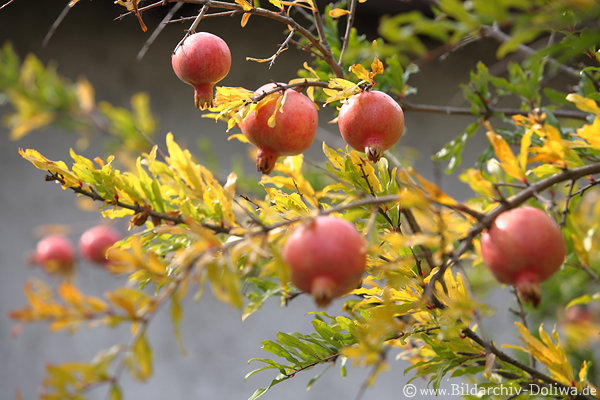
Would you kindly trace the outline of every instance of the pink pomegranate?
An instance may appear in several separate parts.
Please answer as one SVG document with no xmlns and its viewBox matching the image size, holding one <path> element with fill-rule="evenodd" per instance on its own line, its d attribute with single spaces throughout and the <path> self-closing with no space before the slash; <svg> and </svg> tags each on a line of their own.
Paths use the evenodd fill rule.
<svg viewBox="0 0 600 400">
<path fill-rule="evenodd" d="M 481 235 L 481 249 L 484 262 L 498 281 L 506 284 L 515 285 L 525 301 L 530 302 L 537 306 L 541 296 L 539 284 L 552 276 L 560 267 L 565 259 L 566 247 L 560 228 L 546 213 L 536 208 L 527 206 L 507 211 L 499 215 L 489 229 Z"/>
<path fill-rule="evenodd" d="M 217 36 L 206 32 L 198 32 L 187 37 L 182 43 L 178 45 L 172 57 L 172 66 L 175 73 L 183 82 L 193 86 L 195 91 L 194 98 L 196 107 L 200 109 L 205 109 L 213 105 L 213 89 L 215 84 L 220 81 L 228 74 L 231 64 L 231 56 L 229 48 L 224 40 Z"/>
<path fill-rule="evenodd" d="M 99 225 L 85 231 L 80 237 L 79 246 L 80 251 L 83 257 L 93 262 L 100 264 L 104 264 L 107 262 L 106 255 L 106 250 L 122 238 L 119 232 L 114 229 L 104 225 Z"/>
<path fill-rule="evenodd" d="M 72 272 L 74 265 L 74 249 L 70 240 L 63 236 L 59 235 L 49 235 L 39 241 L 37 244 L 35 253 L 33 257 L 33 262 L 41 266 L 51 273 L 68 273 Z"/>
<path fill-rule="evenodd" d="M 400 105 L 385 93 L 378 91 L 364 91 L 350 98 L 340 109 L 338 120 L 339 129 L 344 140 L 356 150 L 365 152 L 369 160 L 376 162 L 380 159 L 384 151 L 393 146 L 402 136 L 404 129 L 404 114 Z"/>
<path fill-rule="evenodd" d="M 278 98 L 284 94 L 278 94 L 245 117 L 240 126 L 243 133 L 249 141 L 258 147 L 256 160 L 257 170 L 265 174 L 269 174 L 273 170 L 276 160 L 279 156 L 297 155 L 307 150 L 311 145 L 314 139 L 318 123 L 318 114 L 314 104 L 308 97 L 292 89 L 286 89 L 284 104 L 277 112 L 274 119 L 274 126 L 269 126 L 269 120 L 275 111 Z M 274 87 L 274 84 L 267 84 L 258 89 L 255 93 L 257 94 Z"/>
<path fill-rule="evenodd" d="M 357 287 L 360 283 L 362 275 L 366 267 L 366 254 L 367 246 L 366 241 L 353 225 L 345 220 L 331 216 L 320 216 L 307 223 L 297 227 L 288 238 L 283 249 L 283 258 L 291 269 L 291 282 L 301 290 L 311 294 L 318 306 L 325 307 L 334 299 Z"/>
</svg>

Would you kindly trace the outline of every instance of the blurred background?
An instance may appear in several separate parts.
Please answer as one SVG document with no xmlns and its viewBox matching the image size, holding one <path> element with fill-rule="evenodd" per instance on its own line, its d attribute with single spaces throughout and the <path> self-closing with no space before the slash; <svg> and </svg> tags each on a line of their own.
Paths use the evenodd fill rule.
<svg viewBox="0 0 600 400">
<path fill-rule="evenodd" d="M 226 125 L 202 117 L 194 107 L 192 89 L 177 79 L 171 68 L 170 55 L 191 22 L 170 24 L 152 45 L 141 62 L 135 56 L 167 10 L 163 7 L 143 13 L 149 32 L 143 34 L 134 16 L 114 20 L 125 8 L 83 0 L 72 9 L 46 46 L 42 45 L 43 39 L 67 2 L 54 0 L 36 2 L 16 0 L 0 12 L 0 44 L 10 41 L 21 58 L 32 52 L 45 64 L 54 64 L 59 73 L 72 81 L 84 76 L 94 85 L 96 100 L 106 100 L 116 106 L 129 108 L 131 95 L 142 90 L 150 95 L 152 111 L 160 123 L 154 141 L 164 148 L 164 137 L 169 131 L 202 162 L 212 162 L 206 154 L 216 155 L 220 175 L 225 176 L 235 163 L 243 165 L 248 178 L 260 179 L 248 154 L 248 146 L 236 141 L 227 141 Z M 41 226 L 65 225 L 73 242 L 86 229 L 100 222 L 99 214 L 78 209 L 74 195 L 44 181 L 44 174 L 18 156 L 18 148 L 35 148 L 51 159 L 69 161 L 69 148 L 76 146 L 78 137 L 74 133 L 49 128 L 34 132 L 17 141 L 9 141 L 9 129 L 2 125 L 2 144 L 0 148 L 0 222 L 0 385 L 4 398 L 13 398 L 17 388 L 26 400 L 36 398 L 47 364 L 90 359 L 100 350 L 117 343 L 128 343 L 129 333 L 124 329 L 82 329 L 74 335 L 62 332 L 51 335 L 43 324 L 27 326 L 15 336 L 15 323 L 7 318 L 8 312 L 27 304 L 22 289 L 29 275 L 56 283 L 39 269 L 27 266 L 27 254 L 36 246 Z M 279 308 L 276 299 L 242 323 L 239 312 L 220 303 L 207 293 L 200 303 L 185 300 L 182 333 L 187 355 L 181 355 L 174 337 L 168 310 L 161 312 L 149 329 L 149 339 L 154 351 L 154 376 L 143 385 L 123 374 L 124 394 L 126 399 L 247 399 L 257 387 L 264 387 L 275 377 L 269 372 L 255 374 L 246 383 L 242 377 L 253 368 L 246 363 L 249 358 L 267 356 L 260 348 L 261 339 L 274 339 L 277 332 L 309 331 L 311 318 L 304 313 L 312 308 L 312 300 L 305 296 L 296 299 L 286 308 Z M 252 17 L 246 28 L 241 29 L 239 17 L 202 20 L 198 29 L 218 34 L 229 44 L 232 54 L 232 69 L 220 84 L 254 89 L 269 81 L 287 81 L 295 77 L 307 54 L 291 49 L 280 56 L 270 71 L 267 65 L 246 61 L 246 57 L 269 58 L 285 38 L 282 27 L 273 21 Z M 446 192 L 460 199 L 468 195 L 467 186 L 443 174 L 443 165 L 434 165 L 430 156 L 462 131 L 472 118 L 406 112 L 406 134 L 392 151 L 402 161 L 413 165 L 423 175 L 438 182 Z M 444 59 L 422 65 L 420 73 L 413 76 L 409 82 L 419 90 L 410 101 L 440 105 L 464 106 L 458 84 L 467 81 L 469 72 L 480 59 L 489 64 L 495 62 L 492 52 L 481 42 L 449 54 Z M 291 399 L 356 398 L 370 370 L 350 368 L 348 378 L 341 378 L 336 365 L 306 393 L 306 384 L 319 370 L 307 371 L 272 389 L 264 399 Z M 357 25 L 359 31 L 374 37 L 378 20 L 382 15 L 422 6 L 418 1 L 371 0 L 358 6 Z M 98 268 L 80 260 L 75 281 L 84 293 L 99 295 L 122 284 L 122 278 L 110 276 Z M 406 365 L 391 361 L 391 371 L 382 374 L 375 387 L 366 391 L 364 399 L 400 399 Z M 325 140 L 332 148 L 343 146 L 336 126 L 326 123 L 335 116 L 330 110 L 321 110 L 318 137 L 306 158 L 322 164 L 321 144 Z M 463 162 L 465 166 L 472 163 L 485 143 L 481 135 L 469 143 Z M 78 151 L 91 158 L 105 154 L 105 139 L 101 136 L 93 139 L 87 149 Z M 196 7 L 185 6 L 178 15 L 193 16 Z M 92 398 L 105 398 L 106 387 L 92 393 Z M 0 103 L 0 117 L 11 110 Z M 337 314 L 339 307 L 334 303 L 327 311 Z M 116 223 L 123 232 L 126 225 Z"/>
</svg>

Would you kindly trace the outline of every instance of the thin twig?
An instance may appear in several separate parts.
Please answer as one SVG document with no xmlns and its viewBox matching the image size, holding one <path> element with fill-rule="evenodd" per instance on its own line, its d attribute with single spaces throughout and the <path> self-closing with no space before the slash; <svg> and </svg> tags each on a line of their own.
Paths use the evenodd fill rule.
<svg viewBox="0 0 600 400">
<path fill-rule="evenodd" d="M 293 36 L 296 32 L 296 30 L 292 29 L 289 34 L 286 38 L 284 42 L 279 46 L 277 51 L 276 52 L 271 58 L 270 62 L 269 63 L 269 69 L 271 69 L 274 64 L 277 57 L 284 51 L 288 48 L 288 45 Z"/>
<path fill-rule="evenodd" d="M 136 60 L 139 61 L 142 59 L 150 47 L 156 39 L 166 26 L 167 23 L 172 19 L 174 15 L 183 5 L 183 3 L 176 3 L 169 11 L 150 36 L 145 43 L 137 55 Z"/>
<path fill-rule="evenodd" d="M 544 374 L 536 369 L 522 363 L 497 348 L 494 343 L 485 341 L 469 328 L 464 328 L 462 332 L 464 336 L 472 340 L 495 355 L 498 359 L 514 366 L 527 373 L 533 378 L 543 382 L 553 387 L 562 388 L 570 391 L 572 387 L 563 384 Z M 593 398 L 582 394 L 578 394 L 572 397 L 573 399 L 582 400 L 591 400 Z"/>
<path fill-rule="evenodd" d="M 499 42 L 504 43 L 511 39 L 511 37 L 503 32 L 496 26 L 483 26 L 482 31 L 484 35 L 492 38 Z M 580 75 L 578 71 L 559 62 L 553 58 L 547 57 L 546 59 L 549 64 L 572 78 L 579 79 Z M 536 50 L 526 45 L 520 44 L 517 48 L 518 52 L 526 56 L 531 56 L 536 54 Z"/>
<path fill-rule="evenodd" d="M 524 309 L 522 300 L 516 287 L 512 285 L 512 290 L 511 290 L 515 297 L 518 306 L 518 310 L 514 310 L 510 309 L 513 313 L 519 317 L 522 323 L 525 328 L 529 329 L 527 321 L 527 315 Z M 533 354 L 529 353 L 529 358 L 531 368 L 536 368 L 536 361 Z"/>
<path fill-rule="evenodd" d="M 312 9 L 312 13 L 314 20 L 315 27 L 316 27 L 320 42 L 327 51 L 329 52 L 331 51 L 326 37 L 323 26 L 322 19 L 318 6 L 315 5 Z"/>
<path fill-rule="evenodd" d="M 16 0 L 9 0 L 9 1 L 1 6 L 0 5 L 0 10 L 4 9 L 7 6 L 14 2 Z"/>
<path fill-rule="evenodd" d="M 340 55 L 338 60 L 338 64 L 342 69 L 343 65 L 343 57 L 348 45 L 350 35 L 352 27 L 353 27 L 356 10 L 357 0 L 350 0 L 349 13 L 347 17 L 347 21 L 346 28 L 342 43 L 342 47 L 340 51 Z"/>
<path fill-rule="evenodd" d="M 576 180 L 589 175 L 600 173 L 600 163 L 594 163 L 582 167 L 571 169 L 565 169 L 561 172 L 532 184 L 511 198 L 505 200 L 493 210 L 481 218 L 478 223 L 471 228 L 466 236 L 461 239 L 460 243 L 450 259 L 442 265 L 429 282 L 423 295 L 426 299 L 432 295 L 435 283 L 443 277 L 447 269 L 456 263 L 463 254 L 471 248 L 474 238 L 491 225 L 497 216 L 503 212 L 521 205 L 537 193 L 545 190 L 558 183 L 572 180 Z"/>
<path fill-rule="evenodd" d="M 246 11 L 250 14 L 275 20 L 290 26 L 307 39 L 318 51 L 323 59 L 329 66 L 336 77 L 344 77 L 344 72 L 333 58 L 331 52 L 326 45 L 322 43 L 308 30 L 288 15 L 275 12 L 259 7 Z M 216 8 L 231 10 L 244 11 L 241 5 L 222 1 L 210 0 L 165 0 L 160 3 L 169 2 L 174 2 L 181 1 L 185 3 L 203 5 Z"/>
<path fill-rule="evenodd" d="M 423 112 L 450 115 L 459 115 L 472 116 L 474 115 L 470 107 L 445 106 L 411 103 L 400 99 L 399 103 L 405 111 Z M 588 113 L 572 110 L 551 110 L 553 115 L 558 118 L 569 118 L 581 120 L 586 120 L 589 114 Z M 523 110 L 516 108 L 507 108 L 499 107 L 497 108 L 490 108 L 491 114 L 503 114 L 507 116 L 522 115 L 527 115 L 528 111 Z"/>
<path fill-rule="evenodd" d="M 56 20 L 54 22 L 44 38 L 42 44 L 45 47 L 58 28 L 59 26 L 66 17 L 71 8 L 71 7 L 68 3 L 63 9 Z"/>
</svg>

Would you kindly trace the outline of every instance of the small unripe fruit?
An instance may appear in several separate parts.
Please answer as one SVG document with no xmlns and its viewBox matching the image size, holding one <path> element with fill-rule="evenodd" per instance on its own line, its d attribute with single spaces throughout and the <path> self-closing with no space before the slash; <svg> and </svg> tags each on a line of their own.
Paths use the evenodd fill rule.
<svg viewBox="0 0 600 400">
<path fill-rule="evenodd" d="M 516 286 L 523 299 L 537 306 L 541 296 L 539 284 L 552 276 L 560 267 L 565 259 L 566 247 L 560 228 L 546 213 L 536 208 L 527 206 L 507 211 L 499 215 L 487 231 L 482 234 L 481 241 L 481 250 L 484 261 L 494 276 L 499 282 Z"/>
<path fill-rule="evenodd" d="M 318 306 L 323 307 L 329 304 L 334 298 L 339 297 L 360 285 L 362 275 L 366 268 L 366 256 L 367 244 L 364 238 L 350 222 L 331 216 L 320 216 L 309 222 L 298 227 L 292 232 L 284 246 L 282 256 L 291 269 L 291 281 L 299 289 L 312 295 Z"/>
<path fill-rule="evenodd" d="M 79 249 L 83 257 L 86 259 L 99 264 L 103 264 L 107 263 L 106 254 L 107 249 L 122 238 L 119 232 L 107 226 L 99 225 L 87 230 L 81 235 L 79 243 Z"/>
<path fill-rule="evenodd" d="M 357 151 L 364 151 L 370 161 L 376 162 L 380 159 L 384 151 L 393 146 L 402 136 L 404 129 L 404 114 L 400 105 L 385 93 L 378 91 L 364 91 L 352 97 L 341 107 L 338 118 L 338 125 L 343 139 Z"/>
<path fill-rule="evenodd" d="M 256 160 L 257 170 L 268 175 L 273 169 L 278 156 L 288 156 L 300 154 L 310 147 L 314 139 L 318 123 L 318 114 L 314 104 L 308 97 L 292 89 L 286 89 L 284 104 L 275 114 L 273 126 L 269 126 L 269 120 L 274 114 L 278 100 L 283 94 L 277 93 L 272 99 L 268 100 L 257 109 L 248 114 L 242 121 L 240 127 L 245 137 L 258 148 Z M 258 89 L 255 93 L 260 94 L 269 89 L 274 87 L 274 84 L 267 84 Z"/>
<path fill-rule="evenodd" d="M 50 235 L 40 240 L 37 244 L 33 260 L 37 264 L 41 266 L 51 273 L 57 273 L 68 274 L 72 272 L 74 265 L 74 249 L 70 240 L 63 236 L 59 235 Z"/>
<path fill-rule="evenodd" d="M 195 102 L 195 106 L 200 109 L 205 109 L 213 105 L 213 89 L 215 84 L 220 81 L 228 74 L 231 64 L 231 54 L 226 42 L 219 37 L 210 33 L 204 32 L 199 32 L 186 37 L 182 43 L 178 45 L 172 57 L 172 66 L 175 73 L 182 81 L 194 87 L 195 92 L 194 96 Z"/>
</svg>

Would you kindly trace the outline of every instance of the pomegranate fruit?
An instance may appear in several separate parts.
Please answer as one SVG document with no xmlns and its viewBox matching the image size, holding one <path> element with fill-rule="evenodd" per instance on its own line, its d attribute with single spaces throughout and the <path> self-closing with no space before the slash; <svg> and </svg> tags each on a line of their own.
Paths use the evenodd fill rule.
<svg viewBox="0 0 600 400">
<path fill-rule="evenodd" d="M 286 89 L 285 98 L 282 105 L 275 114 L 273 126 L 269 126 L 269 120 L 275 112 L 278 99 L 285 94 L 278 93 L 247 115 L 242 121 L 240 127 L 245 137 L 258 148 L 256 159 L 257 170 L 268 175 L 273 169 L 278 156 L 287 156 L 300 154 L 310 147 L 314 139 L 318 123 L 318 114 L 314 104 L 308 97 L 292 89 Z M 266 84 L 254 93 L 258 95 L 271 88 L 275 87 L 275 84 Z"/>
<path fill-rule="evenodd" d="M 380 159 L 384 151 L 393 146 L 402 136 L 404 129 L 404 114 L 400 105 L 385 93 L 378 91 L 364 91 L 352 97 L 341 107 L 338 118 L 338 124 L 342 137 L 350 146 L 359 151 L 364 151 L 370 161 L 376 162 Z"/>
<path fill-rule="evenodd" d="M 284 246 L 282 255 L 284 259 L 291 269 L 291 281 L 299 289 L 312 295 L 318 306 L 325 307 L 334 299 L 357 287 L 360 283 L 362 275 L 366 267 L 366 254 L 367 246 L 366 241 L 351 223 L 339 218 L 331 216 L 320 216 L 309 222 L 298 227 L 291 233 Z"/>
<path fill-rule="evenodd" d="M 530 302 L 537 306 L 541 296 L 539 284 L 546 280 L 558 270 L 564 261 L 566 253 L 566 245 L 560 229 L 556 223 L 544 212 L 536 208 L 526 206 L 504 212 L 498 216 L 488 230 L 481 235 L 481 250 L 484 261 L 494 276 L 499 282 L 516 286 L 519 293 L 526 302 Z"/>
<path fill-rule="evenodd" d="M 104 264 L 107 262 L 106 255 L 106 250 L 122 238 L 119 232 L 114 229 L 104 225 L 99 225 L 86 230 L 81 236 L 79 242 L 79 249 L 83 257 L 86 259 L 99 264 Z"/>
<path fill-rule="evenodd" d="M 224 40 L 217 36 L 206 32 L 199 32 L 189 36 L 181 43 L 176 48 L 172 56 L 172 66 L 175 73 L 182 81 L 194 87 L 194 96 L 195 106 L 200 109 L 205 109 L 213 105 L 213 89 L 215 84 L 220 81 L 228 74 L 231 64 L 231 54 L 229 48 Z"/>
<path fill-rule="evenodd" d="M 44 268 L 51 273 L 68 273 L 72 272 L 74 265 L 74 249 L 70 240 L 63 236 L 59 235 L 49 235 L 40 240 L 37 244 L 33 260 L 34 263 Z"/>
</svg>

